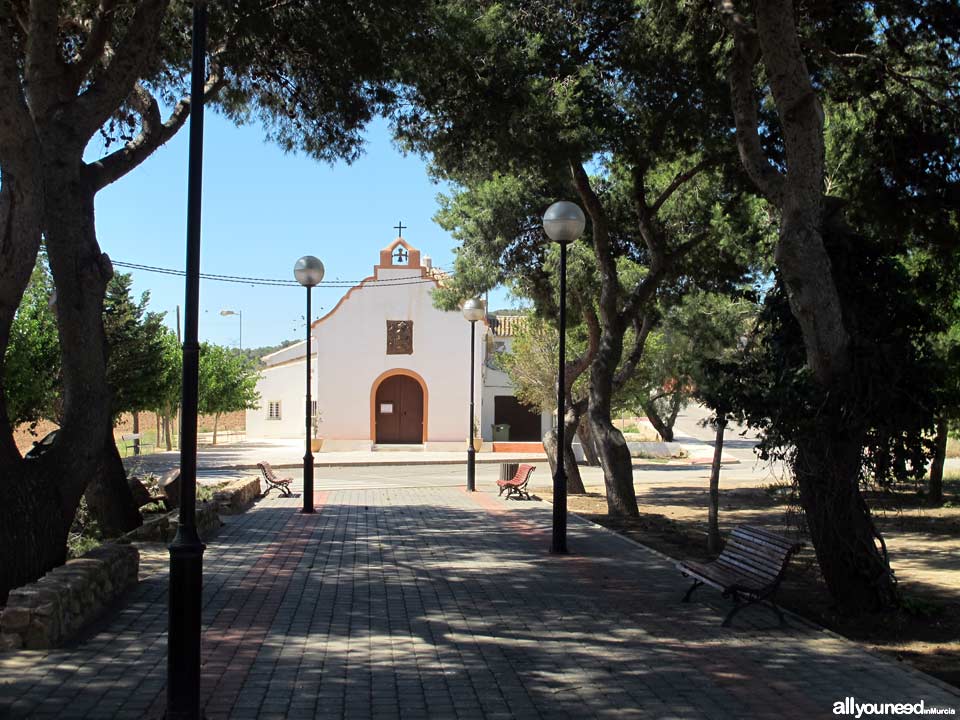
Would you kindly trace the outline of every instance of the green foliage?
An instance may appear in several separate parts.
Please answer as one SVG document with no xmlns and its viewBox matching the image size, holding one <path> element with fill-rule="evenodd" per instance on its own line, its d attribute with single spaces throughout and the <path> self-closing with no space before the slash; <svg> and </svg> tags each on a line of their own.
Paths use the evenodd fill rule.
<svg viewBox="0 0 960 720">
<path fill-rule="evenodd" d="M 203 343 L 200 349 L 199 372 L 199 392 L 198 411 L 203 414 L 217 415 L 227 412 L 256 408 L 260 397 L 256 390 L 256 384 L 259 378 L 259 372 L 251 362 L 234 350 L 208 343 Z"/>
<path fill-rule="evenodd" d="M 56 420 L 58 414 L 59 378 L 59 344 L 57 336 L 56 318 L 52 305 L 55 299 L 53 285 L 45 254 L 41 252 L 14 319 L 10 333 L 10 341 L 5 353 L 3 384 L 5 391 L 8 414 L 13 425 L 24 423 L 34 424 L 41 419 Z"/>
<path fill-rule="evenodd" d="M 261 358 L 297 343 L 302 340 L 286 340 L 276 345 L 265 346 L 253 348 L 244 348 L 240 351 L 243 356 L 258 366 L 261 366 Z"/>
<path fill-rule="evenodd" d="M 498 355 L 497 360 L 509 377 L 515 388 L 515 395 L 520 402 L 538 411 L 556 411 L 559 336 L 557 329 L 545 320 L 529 314 L 525 322 L 519 325 L 508 350 Z M 575 328 L 567 331 L 567 360 L 571 360 L 582 352 L 586 344 L 583 330 Z M 574 383 L 572 394 L 573 398 L 585 397 L 587 388 L 587 378 L 582 374 Z"/>
<path fill-rule="evenodd" d="M 180 405 L 182 385 L 182 348 L 173 331 L 163 327 L 159 337 L 159 373 L 158 380 L 161 391 L 159 395 L 157 408 L 163 415 L 172 416 Z"/>
<path fill-rule="evenodd" d="M 69 531 L 67 539 L 67 552 L 68 558 L 76 558 L 97 547 L 102 543 L 103 537 L 98 525 L 88 508 L 85 498 L 81 498 L 79 506 Z"/>
<path fill-rule="evenodd" d="M 131 298 L 131 275 L 118 274 L 108 284 L 104 310 L 104 324 L 108 347 L 107 377 L 112 391 L 111 411 L 114 416 L 124 412 L 161 409 L 170 414 L 179 403 L 181 372 L 180 348 L 173 333 L 162 325 L 163 314 L 148 312 L 149 293 L 144 293 L 137 303 Z M 14 321 L 5 364 L 5 387 L 12 424 L 35 423 L 42 419 L 58 422 L 60 399 L 60 350 L 57 334 L 53 285 L 46 263 L 45 256 L 41 255 Z"/>
<path fill-rule="evenodd" d="M 885 484 L 896 481 L 917 481 L 925 472 L 939 388 L 943 387 L 945 367 L 934 352 L 933 342 L 942 329 L 942 319 L 926 313 L 905 266 L 884 253 L 882 244 L 863 236 L 832 237 L 829 248 L 836 273 L 845 280 L 840 289 L 852 335 L 854 368 L 847 386 L 826 391 L 811 378 L 799 326 L 790 311 L 786 295 L 779 281 L 767 296 L 760 315 L 761 339 L 749 352 L 738 371 L 750 381 L 731 386 L 724 392 L 737 416 L 763 432 L 762 456 L 789 457 L 794 438 L 816 436 L 825 416 L 840 417 L 852 433 L 861 428 L 868 433 L 862 456 L 864 480 Z"/>
<path fill-rule="evenodd" d="M 164 352 L 171 332 L 162 326 L 163 313 L 146 312 L 150 293 L 144 292 L 138 302 L 134 302 L 131 293 L 132 279 L 131 274 L 115 274 L 108 284 L 104 304 L 104 328 L 108 346 L 107 377 L 112 393 L 111 411 L 115 417 L 122 413 L 157 409 L 165 405 L 173 388 L 169 354 Z"/>
</svg>

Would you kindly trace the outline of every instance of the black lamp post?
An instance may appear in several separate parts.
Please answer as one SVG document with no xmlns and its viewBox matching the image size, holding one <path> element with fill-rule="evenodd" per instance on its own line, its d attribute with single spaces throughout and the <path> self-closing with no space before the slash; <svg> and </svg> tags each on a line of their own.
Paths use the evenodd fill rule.
<svg viewBox="0 0 960 720">
<path fill-rule="evenodd" d="M 469 443 L 467 451 L 467 491 L 471 492 L 475 491 L 475 462 L 474 431 L 475 405 L 474 401 L 475 379 L 475 324 L 485 316 L 485 310 L 483 302 L 478 298 L 467 299 L 463 306 L 463 315 L 470 323 L 470 334 L 471 338 L 470 351 L 470 396 L 469 419 Z"/>
<path fill-rule="evenodd" d="M 299 258 L 295 265 L 294 272 L 297 281 L 307 289 L 306 313 L 306 380 L 305 425 L 306 434 L 305 447 L 305 454 L 303 460 L 303 500 L 302 513 L 314 513 L 313 483 L 314 477 L 314 461 L 311 444 L 312 424 L 311 369 L 311 293 L 312 287 L 320 283 L 324 275 L 324 266 L 318 258 L 309 255 Z"/>
<path fill-rule="evenodd" d="M 198 337 L 204 93 L 207 9 L 205 0 L 194 0 L 193 11 L 190 128 L 189 133 L 187 233 L 185 300 L 185 336 L 183 345 L 179 523 L 175 538 L 169 547 L 170 563 L 166 719 L 171 720 L 195 720 L 201 717 L 200 701 L 201 628 L 203 544 L 196 530 L 196 468 L 199 347 Z"/>
<path fill-rule="evenodd" d="M 551 553 L 566 553 L 567 499 L 564 459 L 565 373 L 566 279 L 567 246 L 581 235 L 585 227 L 585 215 L 578 205 L 567 201 L 557 201 L 547 209 L 543 217 L 543 228 L 548 237 L 560 245 L 559 314 L 559 350 L 557 400 L 557 453 L 556 468 L 553 479 L 553 520 Z"/>
</svg>

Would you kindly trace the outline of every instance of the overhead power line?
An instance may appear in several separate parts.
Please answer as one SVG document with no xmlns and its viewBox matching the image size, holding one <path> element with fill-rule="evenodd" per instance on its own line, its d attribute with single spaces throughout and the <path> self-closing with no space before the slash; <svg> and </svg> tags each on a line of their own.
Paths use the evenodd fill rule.
<svg viewBox="0 0 960 720">
<path fill-rule="evenodd" d="M 353 287 L 363 283 L 367 286 L 397 286 L 430 283 L 434 282 L 434 278 L 425 278 L 418 274 L 394 278 L 355 280 L 340 280 L 322 281 L 318 287 Z M 300 287 L 299 283 L 295 280 L 250 277 L 226 275 L 209 273 L 199 273 L 202 279 L 243 284 L 288 287 Z M 118 261 L 113 261 L 113 265 L 124 268 L 182 277 L 186 275 L 184 270 Z"/>
</svg>

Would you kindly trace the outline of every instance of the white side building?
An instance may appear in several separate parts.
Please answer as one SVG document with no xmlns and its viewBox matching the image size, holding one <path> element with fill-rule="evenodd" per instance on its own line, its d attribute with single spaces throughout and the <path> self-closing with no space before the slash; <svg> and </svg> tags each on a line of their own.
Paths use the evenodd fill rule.
<svg viewBox="0 0 960 720">
<path fill-rule="evenodd" d="M 322 419 L 317 429 L 325 451 L 366 450 L 380 446 L 408 445 L 429 450 L 462 451 L 469 431 L 470 326 L 460 313 L 435 309 L 431 295 L 441 277 L 405 239 L 399 238 L 382 251 L 371 276 L 349 290 L 329 313 L 312 323 L 312 396 Z M 491 318 L 477 323 L 474 370 L 476 421 L 484 441 L 494 440 L 494 424 L 510 424 L 509 439 L 501 429 L 499 438 L 538 443 L 551 421 L 549 414 L 532 413 L 516 402 L 508 377 L 492 363 L 492 353 L 506 348 L 517 320 L 513 318 Z M 305 428 L 305 340 L 264 357 L 263 377 L 258 385 L 261 407 L 246 412 L 247 438 L 304 438 Z"/>
</svg>

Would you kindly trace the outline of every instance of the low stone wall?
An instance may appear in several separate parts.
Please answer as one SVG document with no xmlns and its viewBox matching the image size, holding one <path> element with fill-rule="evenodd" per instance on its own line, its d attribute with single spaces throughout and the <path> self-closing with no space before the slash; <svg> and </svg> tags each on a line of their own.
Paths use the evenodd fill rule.
<svg viewBox="0 0 960 720">
<path fill-rule="evenodd" d="M 74 635 L 85 625 L 99 616 L 106 607 L 128 589 L 138 582 L 139 554 L 136 548 L 128 544 L 106 543 L 52 570 L 36 582 L 13 590 L 9 594 L 6 607 L 0 615 L 0 649 L 44 649 L 58 646 Z"/>
<path fill-rule="evenodd" d="M 137 541 L 169 543 L 173 540 L 178 528 L 179 510 L 175 510 L 146 520 L 142 526 L 122 536 L 127 541 Z M 202 540 L 211 537 L 218 531 L 222 524 L 219 517 L 218 504 L 211 502 L 198 503 L 196 510 L 196 518 L 197 530 Z"/>
<path fill-rule="evenodd" d="M 259 477 L 251 477 L 230 482 L 214 494 L 212 502 L 220 507 L 220 512 L 226 514 L 236 514 L 244 512 L 261 494 L 261 481 Z"/>
</svg>

